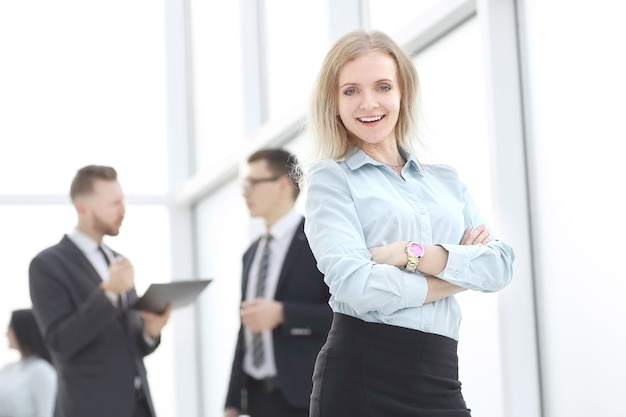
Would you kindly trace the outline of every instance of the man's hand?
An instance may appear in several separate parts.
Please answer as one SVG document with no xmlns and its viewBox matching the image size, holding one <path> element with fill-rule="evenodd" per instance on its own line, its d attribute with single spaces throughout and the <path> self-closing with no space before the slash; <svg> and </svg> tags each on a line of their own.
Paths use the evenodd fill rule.
<svg viewBox="0 0 626 417">
<path fill-rule="evenodd" d="M 128 291 L 134 287 L 134 269 L 132 263 L 126 258 L 122 257 L 118 257 L 110 264 L 109 271 L 109 278 L 101 284 L 101 288 L 106 291 L 112 291 L 115 295 L 119 295 L 124 292 Z"/>
<path fill-rule="evenodd" d="M 239 415 L 239 411 L 237 408 L 231 407 L 227 407 L 224 412 L 224 417 L 238 417 Z"/>
<path fill-rule="evenodd" d="M 224 417 L 238 417 L 239 415 L 239 411 L 237 408 L 231 407 L 227 407 L 224 412 Z"/>
<path fill-rule="evenodd" d="M 148 336 L 154 339 L 158 338 L 160 335 L 162 330 L 167 323 L 169 319 L 171 311 L 171 307 L 169 305 L 163 314 L 161 315 L 146 311 L 140 311 L 140 314 L 144 321 L 144 330 Z"/>
<path fill-rule="evenodd" d="M 240 311 L 241 321 L 244 327 L 248 328 L 254 332 L 259 332 L 265 330 L 270 330 L 276 327 L 283 322 L 283 304 L 274 300 L 269 300 L 261 298 L 256 299 L 242 302 Z"/>
</svg>

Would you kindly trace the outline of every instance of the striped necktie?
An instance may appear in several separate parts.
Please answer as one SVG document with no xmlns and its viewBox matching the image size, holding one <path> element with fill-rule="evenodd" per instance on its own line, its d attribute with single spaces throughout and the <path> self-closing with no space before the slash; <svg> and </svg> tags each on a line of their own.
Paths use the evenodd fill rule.
<svg viewBox="0 0 626 417">
<path fill-rule="evenodd" d="M 267 276 L 269 256 L 270 252 L 269 246 L 272 238 L 268 233 L 265 237 L 265 245 L 264 245 L 259 266 L 255 295 L 257 298 L 261 297 L 265 297 L 265 289 Z M 262 332 L 253 333 L 252 342 L 252 357 L 254 366 L 258 368 L 264 363 L 265 357 L 265 352 L 262 337 Z"/>
</svg>

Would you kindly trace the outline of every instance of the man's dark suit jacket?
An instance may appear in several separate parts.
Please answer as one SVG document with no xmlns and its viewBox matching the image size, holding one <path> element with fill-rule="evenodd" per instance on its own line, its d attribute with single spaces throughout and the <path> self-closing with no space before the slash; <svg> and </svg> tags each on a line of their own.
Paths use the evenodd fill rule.
<svg viewBox="0 0 626 417">
<path fill-rule="evenodd" d="M 277 284 L 274 299 L 283 303 L 284 309 L 284 322 L 273 330 L 274 353 L 277 369 L 277 386 L 291 405 L 300 408 L 308 408 L 312 386 L 312 375 L 316 357 L 325 341 L 332 321 L 332 312 L 328 304 L 329 292 L 322 275 L 317 268 L 315 259 L 311 251 L 304 233 L 304 218 L 299 225 L 286 255 Z M 226 402 L 226 406 L 241 409 L 241 392 L 245 387 L 248 376 L 242 371 L 245 346 L 243 327 L 241 327 L 239 333 Z M 243 256 L 242 299 L 245 299 L 249 271 L 260 240 L 259 238 L 248 249 Z"/>
<path fill-rule="evenodd" d="M 156 346 L 149 346 L 144 339 L 142 319 L 136 311 L 115 308 L 99 287 L 102 279 L 81 251 L 66 235 L 59 243 L 41 252 L 31 261 L 29 269 L 30 291 L 34 314 L 52 357 L 58 376 L 58 390 L 55 417 L 132 417 L 135 400 L 134 378 L 140 376 L 147 401 L 153 416 L 154 411 L 142 358 L 153 351 Z M 138 297 L 133 289 L 128 295 L 128 302 L 132 303 Z"/>
</svg>

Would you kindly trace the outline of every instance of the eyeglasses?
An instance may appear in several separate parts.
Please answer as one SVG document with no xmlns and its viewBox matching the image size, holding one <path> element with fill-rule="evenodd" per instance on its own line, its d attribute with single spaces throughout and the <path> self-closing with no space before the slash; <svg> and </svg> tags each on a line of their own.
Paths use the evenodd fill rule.
<svg viewBox="0 0 626 417">
<path fill-rule="evenodd" d="M 260 183 L 271 182 L 277 181 L 279 179 L 284 175 L 280 175 L 276 176 L 267 178 L 257 178 L 259 179 L 250 178 L 244 179 L 241 184 L 241 186 L 244 192 L 250 191 L 253 187 Z"/>
</svg>

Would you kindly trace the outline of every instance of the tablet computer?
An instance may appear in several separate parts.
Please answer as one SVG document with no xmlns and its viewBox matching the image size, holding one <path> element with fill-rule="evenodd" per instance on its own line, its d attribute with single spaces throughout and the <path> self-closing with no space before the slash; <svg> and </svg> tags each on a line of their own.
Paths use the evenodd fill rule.
<svg viewBox="0 0 626 417">
<path fill-rule="evenodd" d="M 139 310 L 144 310 L 159 314 L 163 313 L 169 304 L 174 309 L 186 306 L 193 302 L 213 279 L 197 279 L 199 280 L 176 281 L 165 283 L 151 284 L 145 293 L 133 304 L 132 308 Z"/>
</svg>

